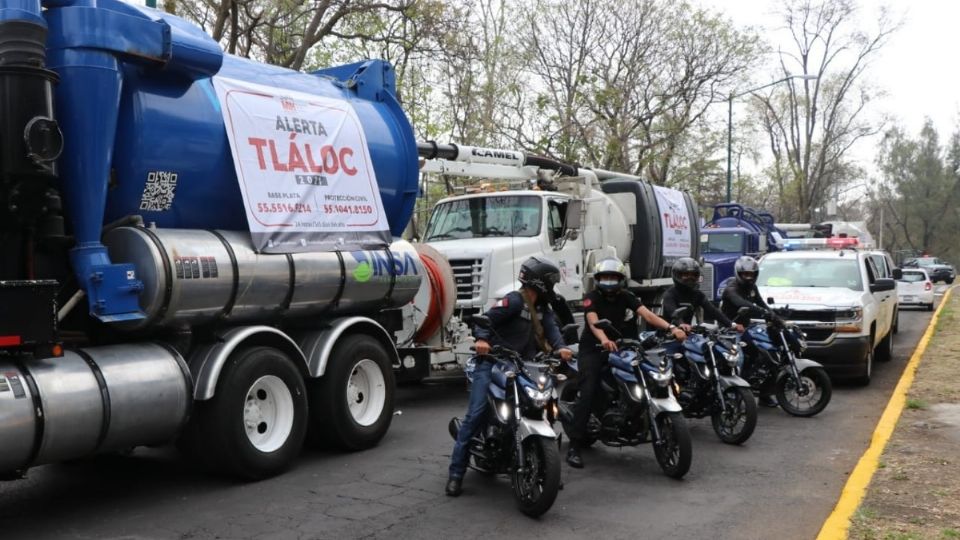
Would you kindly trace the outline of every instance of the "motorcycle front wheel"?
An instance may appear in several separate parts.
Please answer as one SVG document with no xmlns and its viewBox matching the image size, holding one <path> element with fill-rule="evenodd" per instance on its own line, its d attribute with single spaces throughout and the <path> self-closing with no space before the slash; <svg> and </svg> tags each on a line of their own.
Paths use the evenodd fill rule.
<svg viewBox="0 0 960 540">
<path fill-rule="evenodd" d="M 654 450 L 657 461 L 664 473 L 671 478 L 680 479 L 689 471 L 692 459 L 692 442 L 688 427 L 681 413 L 677 412 L 665 412 L 656 417 L 656 421 L 661 439 L 653 442 Z"/>
<path fill-rule="evenodd" d="M 723 397 L 725 404 L 725 410 L 714 413 L 711 417 L 713 429 L 722 442 L 729 444 L 741 444 L 750 438 L 755 429 L 757 421 L 757 407 L 755 398 L 749 388 L 737 387 L 732 387 L 725 390 Z"/>
<path fill-rule="evenodd" d="M 511 481 L 518 508 L 524 514 L 531 517 L 537 517 L 548 511 L 553 504 L 559 492 L 561 468 L 559 451 L 555 440 L 544 437 L 532 436 L 523 441 L 524 462 L 518 464 L 511 476 Z"/>
<path fill-rule="evenodd" d="M 800 386 L 791 375 L 782 376 L 777 384 L 776 396 L 782 409 L 792 415 L 802 417 L 812 417 L 825 409 L 832 397 L 832 384 L 829 377 L 823 368 L 817 367 L 809 367 L 800 372 Z"/>
</svg>

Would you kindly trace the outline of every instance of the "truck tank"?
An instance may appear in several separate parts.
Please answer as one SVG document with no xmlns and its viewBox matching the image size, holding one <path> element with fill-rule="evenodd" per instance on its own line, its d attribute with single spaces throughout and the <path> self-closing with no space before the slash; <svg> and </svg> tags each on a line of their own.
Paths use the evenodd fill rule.
<svg viewBox="0 0 960 540">
<path fill-rule="evenodd" d="M 629 257 L 623 257 L 630 262 L 631 277 L 636 280 L 669 277 L 673 262 L 682 257 L 700 258 L 700 249 L 697 223 L 698 215 L 697 204 L 688 193 L 660 187 L 641 181 L 626 179 L 604 181 L 601 185 L 603 193 L 615 201 L 623 213 L 630 232 Z M 664 194 L 658 198 L 657 190 Z"/>
<path fill-rule="evenodd" d="M 41 15 L 40 2 L 17 2 L 36 10 L 6 10 L 10 16 L 24 17 L 26 25 L 47 26 L 46 70 L 34 79 L 53 81 L 54 113 L 62 133 L 63 151 L 57 164 L 60 186 L 76 245 L 69 255 L 75 275 L 87 295 L 91 314 L 109 323 L 145 318 L 138 308 L 138 293 L 144 288 L 131 271 L 135 261 L 112 260 L 101 240 L 102 225 L 134 214 L 160 229 L 179 229 L 244 231 L 249 229 L 223 117 L 213 80 L 218 77 L 346 101 L 352 107 L 362 127 L 391 234 L 399 237 L 410 218 L 418 191 L 417 147 L 412 129 L 395 96 L 395 75 L 390 64 L 375 60 L 304 73 L 226 55 L 212 38 L 192 24 L 165 13 L 112 0 L 48 0 Z M 289 150 L 277 147 L 274 161 L 285 159 Z M 321 164 L 325 157 L 316 154 L 312 160 Z M 54 152 L 59 141 L 48 142 Z"/>
</svg>

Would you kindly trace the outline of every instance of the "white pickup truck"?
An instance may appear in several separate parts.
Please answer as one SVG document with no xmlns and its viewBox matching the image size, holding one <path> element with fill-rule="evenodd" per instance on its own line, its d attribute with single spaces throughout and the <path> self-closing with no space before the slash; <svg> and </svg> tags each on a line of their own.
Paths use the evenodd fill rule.
<svg viewBox="0 0 960 540">
<path fill-rule="evenodd" d="M 824 240 L 825 249 L 776 252 L 764 256 L 760 262 L 759 289 L 764 298 L 787 319 L 803 328 L 808 340 L 807 355 L 821 362 L 832 377 L 852 378 L 860 384 L 870 384 L 874 360 L 887 362 L 892 356 L 892 340 L 899 320 L 895 278 L 899 270 L 892 267 L 892 260 L 884 252 L 849 249 L 855 242 Z"/>
</svg>

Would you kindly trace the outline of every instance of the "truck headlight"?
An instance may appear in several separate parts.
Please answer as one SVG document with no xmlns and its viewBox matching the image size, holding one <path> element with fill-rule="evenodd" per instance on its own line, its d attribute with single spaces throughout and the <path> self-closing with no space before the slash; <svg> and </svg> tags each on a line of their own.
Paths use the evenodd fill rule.
<svg viewBox="0 0 960 540">
<path fill-rule="evenodd" d="M 838 311 L 836 315 L 837 321 L 836 331 L 839 333 L 861 333 L 863 329 L 863 310 L 859 307 Z"/>
</svg>

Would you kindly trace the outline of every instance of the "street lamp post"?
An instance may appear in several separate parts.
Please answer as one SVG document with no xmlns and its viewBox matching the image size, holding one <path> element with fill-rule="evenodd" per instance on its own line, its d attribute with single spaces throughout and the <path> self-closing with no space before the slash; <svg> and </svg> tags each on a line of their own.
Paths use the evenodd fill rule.
<svg viewBox="0 0 960 540">
<path fill-rule="evenodd" d="M 815 80 L 819 77 L 816 75 L 807 74 L 803 75 L 791 75 L 773 82 L 735 94 L 731 94 L 728 98 L 728 128 L 727 161 L 727 191 L 726 202 L 732 202 L 732 109 L 732 105 L 734 99 L 757 91 L 792 79 L 811 80 Z"/>
</svg>

